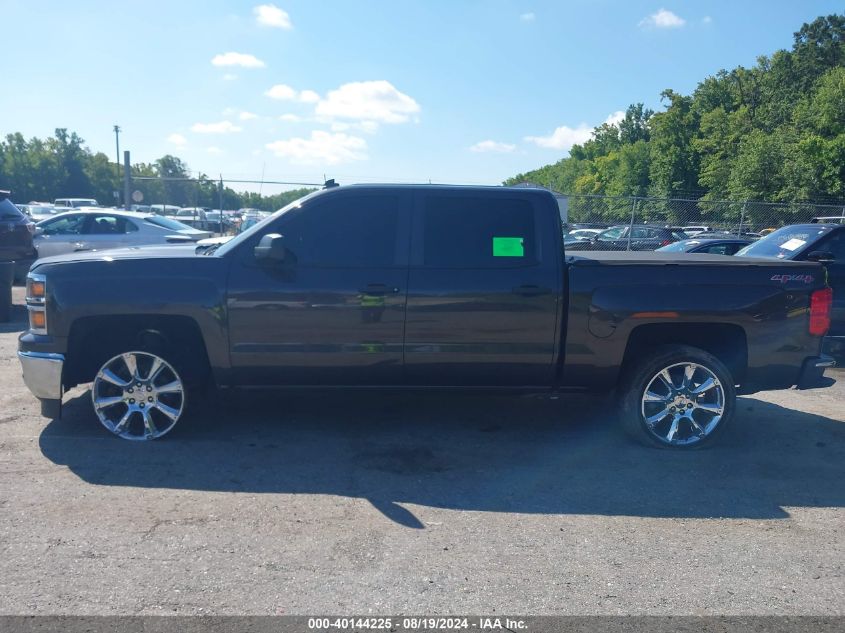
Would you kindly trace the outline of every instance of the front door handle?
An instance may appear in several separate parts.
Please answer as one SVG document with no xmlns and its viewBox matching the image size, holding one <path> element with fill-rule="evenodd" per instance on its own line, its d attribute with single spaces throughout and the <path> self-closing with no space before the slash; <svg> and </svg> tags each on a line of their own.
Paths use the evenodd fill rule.
<svg viewBox="0 0 845 633">
<path fill-rule="evenodd" d="M 382 295 L 390 293 L 395 294 L 399 292 L 399 287 L 389 287 L 385 284 L 380 284 L 372 283 L 358 290 L 361 294 L 378 295 Z"/>
<path fill-rule="evenodd" d="M 532 285 L 524 285 L 512 288 L 512 293 L 522 296 L 536 296 L 548 294 L 550 293 L 550 289 Z"/>
</svg>

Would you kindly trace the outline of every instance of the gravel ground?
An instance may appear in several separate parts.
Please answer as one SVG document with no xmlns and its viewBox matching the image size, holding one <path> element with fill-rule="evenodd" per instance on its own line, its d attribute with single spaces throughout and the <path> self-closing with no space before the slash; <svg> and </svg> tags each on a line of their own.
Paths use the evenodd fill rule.
<svg viewBox="0 0 845 633">
<path fill-rule="evenodd" d="M 15 322 L 0 327 L 0 614 L 153 614 L 486 613 L 543 614 L 845 614 L 845 372 L 830 371 L 840 382 L 826 390 L 770 392 L 742 398 L 739 417 L 717 448 L 686 455 L 647 449 L 628 444 L 608 419 L 607 402 L 480 396 L 269 395 L 228 397 L 160 442 L 137 444 L 114 439 L 98 426 L 83 388 L 68 394 L 62 421 L 43 420 L 22 381 L 14 351 L 24 312 L 19 305 Z"/>
</svg>

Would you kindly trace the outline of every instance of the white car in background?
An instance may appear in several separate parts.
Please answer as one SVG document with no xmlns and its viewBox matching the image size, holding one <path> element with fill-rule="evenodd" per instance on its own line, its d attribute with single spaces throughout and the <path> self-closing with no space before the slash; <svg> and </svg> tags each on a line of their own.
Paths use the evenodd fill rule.
<svg viewBox="0 0 845 633">
<path fill-rule="evenodd" d="M 574 229 L 567 234 L 572 238 L 584 240 L 589 240 L 597 235 L 602 232 L 602 229 L 594 229 L 585 228 L 581 229 Z"/>
<path fill-rule="evenodd" d="M 714 228 L 704 225 L 688 225 L 682 228 L 683 232 L 692 237 L 693 237 L 701 233 L 709 233 L 714 231 Z"/>
<path fill-rule="evenodd" d="M 81 251 L 102 250 L 146 245 L 179 244 L 192 243 L 211 236 L 212 232 L 199 230 L 168 218 L 150 214 L 100 209 L 65 212 L 37 223 L 33 242 L 39 258 Z"/>
<path fill-rule="evenodd" d="M 80 198 L 62 198 L 54 200 L 53 206 L 59 211 L 77 209 L 100 208 L 101 206 L 96 199 Z"/>
<path fill-rule="evenodd" d="M 40 221 L 54 216 L 59 213 L 56 209 L 53 204 L 49 203 L 33 201 L 25 205 L 17 204 L 18 208 L 29 216 L 36 223 Z"/>
</svg>

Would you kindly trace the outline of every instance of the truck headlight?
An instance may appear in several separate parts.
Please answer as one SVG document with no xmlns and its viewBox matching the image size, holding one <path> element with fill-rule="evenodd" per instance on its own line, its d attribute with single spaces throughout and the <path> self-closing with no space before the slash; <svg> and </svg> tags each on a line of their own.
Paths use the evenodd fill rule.
<svg viewBox="0 0 845 633">
<path fill-rule="evenodd" d="M 29 315 L 29 328 L 32 333 L 36 334 L 47 335 L 46 297 L 47 291 L 45 275 L 31 273 L 27 276 L 26 295 L 26 302 Z"/>
</svg>

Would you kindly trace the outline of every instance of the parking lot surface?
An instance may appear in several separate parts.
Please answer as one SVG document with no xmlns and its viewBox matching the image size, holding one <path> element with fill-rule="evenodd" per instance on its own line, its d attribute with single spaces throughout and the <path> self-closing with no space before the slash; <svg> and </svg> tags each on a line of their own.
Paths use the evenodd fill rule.
<svg viewBox="0 0 845 633">
<path fill-rule="evenodd" d="M 741 398 L 738 417 L 716 448 L 685 454 L 643 448 L 629 443 L 615 428 L 610 398 L 544 399 L 490 395 L 240 394 L 222 397 L 158 443 L 135 443 L 114 439 L 96 422 L 84 387 L 67 394 L 63 420 L 44 420 L 21 379 L 15 350 L 25 311 L 17 305 L 14 323 L 0 325 L 0 614 L 389 614 L 845 614 L 845 371 L 829 371 L 838 384 L 825 390 L 769 392 Z"/>
</svg>

